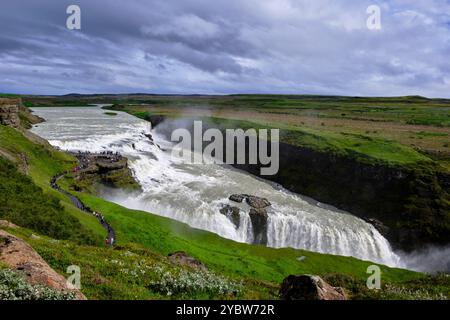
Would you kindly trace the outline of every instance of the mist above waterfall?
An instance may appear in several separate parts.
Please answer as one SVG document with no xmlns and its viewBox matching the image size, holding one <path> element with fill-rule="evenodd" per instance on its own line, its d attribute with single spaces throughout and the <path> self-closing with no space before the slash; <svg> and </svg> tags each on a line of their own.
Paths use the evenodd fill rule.
<svg viewBox="0 0 450 320">
<path fill-rule="evenodd" d="M 407 268 L 412 270 L 431 273 L 444 272 L 450 273 L 450 246 L 443 247 L 431 246 L 409 253 L 399 253 L 403 262 Z"/>
</svg>

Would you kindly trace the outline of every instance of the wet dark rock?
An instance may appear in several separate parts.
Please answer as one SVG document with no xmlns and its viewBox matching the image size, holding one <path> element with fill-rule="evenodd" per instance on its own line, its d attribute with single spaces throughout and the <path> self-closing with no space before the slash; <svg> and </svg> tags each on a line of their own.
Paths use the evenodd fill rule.
<svg viewBox="0 0 450 320">
<path fill-rule="evenodd" d="M 254 243 L 266 245 L 267 243 L 267 226 L 268 214 L 266 208 L 272 205 L 267 199 L 251 195 L 245 194 L 234 194 L 229 197 L 230 201 L 241 203 L 245 200 L 245 201 L 251 208 L 249 214 L 250 219 L 252 224 L 254 236 Z"/>
<path fill-rule="evenodd" d="M 254 244 L 259 244 L 266 245 L 267 243 L 267 226 L 268 214 L 266 210 L 267 209 L 262 208 L 256 209 L 258 208 L 251 208 L 249 214 L 253 229 L 254 239 Z"/>
<path fill-rule="evenodd" d="M 230 200 L 235 202 L 242 203 L 245 198 L 245 196 L 241 194 L 234 194 L 230 196 L 229 199 Z"/>
<path fill-rule="evenodd" d="M 229 197 L 229 200 L 240 203 L 242 203 L 245 199 L 247 204 L 254 208 L 261 209 L 259 208 L 264 208 L 270 206 L 271 204 L 267 199 L 251 195 L 245 194 L 234 194 Z"/>
<path fill-rule="evenodd" d="M 240 222 L 240 209 L 236 207 L 228 205 L 224 205 L 220 210 L 220 213 L 226 216 L 236 227 L 237 228 L 239 228 Z"/>
<path fill-rule="evenodd" d="M 267 208 L 265 207 L 271 206 L 271 204 L 267 199 L 254 196 L 248 196 L 246 199 L 247 204 L 248 204 L 252 207 L 258 209 Z"/>
<path fill-rule="evenodd" d="M 153 136 L 149 133 L 144 133 L 144 136 L 148 138 L 151 142 L 154 142 Z"/>
<path fill-rule="evenodd" d="M 385 236 L 390 233 L 390 228 L 383 224 L 381 221 L 374 218 L 363 218 L 367 223 L 371 224 L 384 236 Z"/>
<path fill-rule="evenodd" d="M 186 252 L 182 251 L 176 251 L 178 252 L 170 253 L 168 256 L 169 261 L 175 264 L 184 266 L 188 266 L 195 269 L 205 271 L 209 270 L 208 269 L 203 263 L 188 255 Z"/>
<path fill-rule="evenodd" d="M 343 289 L 339 287 L 334 287 L 327 283 L 321 278 L 319 276 L 307 275 L 290 275 L 284 279 L 279 292 L 280 297 L 285 300 L 346 300 L 347 298 Z"/>
</svg>

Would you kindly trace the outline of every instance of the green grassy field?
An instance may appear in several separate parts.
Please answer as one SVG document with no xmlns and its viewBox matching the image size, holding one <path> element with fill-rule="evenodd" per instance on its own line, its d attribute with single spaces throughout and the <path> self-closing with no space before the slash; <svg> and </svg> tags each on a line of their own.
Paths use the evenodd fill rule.
<svg viewBox="0 0 450 320">
<path fill-rule="evenodd" d="M 448 171 L 448 162 L 450 158 L 450 100 L 442 99 L 429 99 L 421 97 L 403 97 L 379 98 L 278 95 L 233 95 L 229 96 L 175 96 L 131 97 L 127 100 L 118 100 L 113 109 L 125 111 L 142 118 L 152 115 L 163 115 L 171 117 L 205 117 L 226 119 L 242 126 L 250 119 L 252 127 L 276 127 L 288 132 L 280 139 L 295 145 L 306 146 L 319 150 L 333 151 L 341 154 L 354 155 L 359 159 L 366 161 L 380 161 L 393 164 L 399 164 L 434 161 L 440 164 L 442 169 Z"/>
</svg>

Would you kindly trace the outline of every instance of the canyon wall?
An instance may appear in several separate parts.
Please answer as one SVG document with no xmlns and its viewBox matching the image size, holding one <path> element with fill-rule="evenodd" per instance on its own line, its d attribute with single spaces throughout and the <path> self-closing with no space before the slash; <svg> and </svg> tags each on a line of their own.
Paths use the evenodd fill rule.
<svg viewBox="0 0 450 320">
<path fill-rule="evenodd" d="M 301 194 L 351 213 L 373 224 L 391 243 L 395 248 L 410 251 L 423 247 L 429 244 L 444 245 L 450 243 L 450 174 L 440 171 L 432 164 L 418 164 L 414 166 L 394 166 L 383 163 L 363 163 L 353 158 L 284 143 L 280 143 L 280 164 L 278 173 L 271 176 L 260 176 L 261 163 L 251 164 L 233 165 L 234 167 L 279 184 L 290 191 Z M 160 131 L 170 139 L 170 132 L 181 125 L 193 133 L 193 119 L 182 120 L 162 119 L 158 117 L 156 122 Z M 209 127 L 221 127 L 216 124 L 208 124 L 203 121 L 204 131 Z M 246 144 L 246 159 L 248 164 L 248 138 Z M 210 143 L 205 141 L 203 148 Z M 150 116 L 147 121 L 153 121 Z"/>
</svg>

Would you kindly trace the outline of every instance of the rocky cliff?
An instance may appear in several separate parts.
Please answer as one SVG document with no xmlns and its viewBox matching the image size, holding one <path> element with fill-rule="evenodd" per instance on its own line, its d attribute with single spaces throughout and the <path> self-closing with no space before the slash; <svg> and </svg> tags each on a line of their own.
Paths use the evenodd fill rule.
<svg viewBox="0 0 450 320">
<path fill-rule="evenodd" d="M 20 124 L 19 112 L 19 110 L 21 103 L 21 99 L 14 99 L 0 98 L 0 124 L 2 125 L 6 125 L 18 128 Z"/>
<path fill-rule="evenodd" d="M 371 223 L 397 248 L 409 251 L 430 244 L 442 245 L 450 243 L 450 191 L 448 187 L 449 176 L 430 167 L 422 168 L 418 167 L 397 167 L 380 164 L 366 164 L 350 158 L 281 143 L 280 148 L 280 171 L 275 175 L 262 177 L 278 183 L 291 191 L 311 197 L 317 200 L 347 211 L 362 218 Z M 260 164 L 258 165 L 234 165 L 238 168 L 256 175 L 260 174 Z"/>
</svg>

